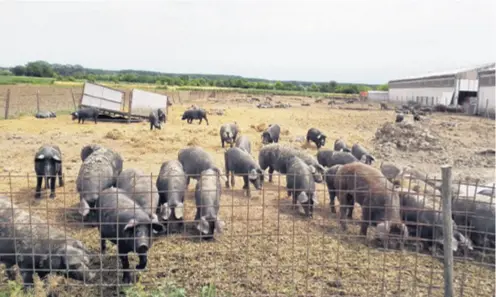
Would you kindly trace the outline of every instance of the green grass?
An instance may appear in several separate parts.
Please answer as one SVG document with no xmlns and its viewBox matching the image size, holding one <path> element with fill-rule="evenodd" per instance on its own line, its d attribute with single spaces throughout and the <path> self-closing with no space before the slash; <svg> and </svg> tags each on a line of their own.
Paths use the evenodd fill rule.
<svg viewBox="0 0 496 297">
<path fill-rule="evenodd" d="M 148 287 L 145 290 L 145 286 L 138 282 L 132 286 L 124 289 L 123 292 L 126 297 L 186 297 L 188 296 L 185 289 L 177 287 L 174 283 L 170 282 L 164 283 L 153 288 Z M 34 297 L 35 295 L 33 290 L 31 289 L 25 292 L 21 283 L 16 281 L 8 281 L 6 288 L 0 291 L 0 297 Z M 189 296 L 210 297 L 216 297 L 216 290 L 215 285 L 209 284 L 202 287 L 198 295 L 194 294 Z"/>
<path fill-rule="evenodd" d="M 50 85 L 54 83 L 56 79 L 52 78 L 41 78 L 37 77 L 15 76 L 0 76 L 0 85 L 5 85 L 26 84 L 46 85 Z"/>
</svg>

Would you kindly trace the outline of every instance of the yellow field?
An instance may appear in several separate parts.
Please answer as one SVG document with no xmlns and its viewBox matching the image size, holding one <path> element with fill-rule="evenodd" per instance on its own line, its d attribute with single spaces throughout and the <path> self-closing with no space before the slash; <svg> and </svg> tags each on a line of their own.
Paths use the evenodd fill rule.
<svg viewBox="0 0 496 297">
<path fill-rule="evenodd" d="M 276 177 L 273 184 L 266 183 L 262 192 L 251 191 L 253 196 L 250 200 L 242 195 L 242 179 L 238 178 L 234 191 L 223 188 L 220 216 L 226 223 L 225 232 L 217 236 L 216 241 L 208 243 L 187 239 L 187 233 L 157 239 L 150 252 L 147 270 L 140 274 L 142 284 L 153 286 L 171 281 L 186 289 L 188 296 L 196 296 L 202 286 L 210 282 L 214 282 L 219 296 L 293 296 L 443 296 L 443 263 L 429 255 L 395 251 L 384 252 L 367 246 L 362 239 L 351 237 L 358 234 L 358 228 L 352 225 L 348 234 L 339 234 L 334 215 L 330 215 L 328 197 L 323 185 L 319 185 L 318 204 L 313 220 L 304 219 L 289 208 L 290 199 L 286 198 L 285 179 Z M 271 123 L 279 123 L 282 128 L 281 143 L 291 143 L 316 154 L 316 147 L 295 141 L 311 127 L 317 127 L 327 134 L 329 139 L 327 147 L 331 147 L 336 138 L 343 137 L 349 145 L 357 141 L 374 152 L 373 138 L 377 128 L 394 120 L 394 111 L 379 111 L 376 106 L 369 106 L 368 112 L 331 108 L 326 104 L 313 104 L 309 107 L 300 107 L 298 98 L 290 109 L 257 109 L 247 104 L 219 102 L 215 106 L 204 101 L 195 103 L 204 108 L 225 108 L 225 116 L 209 116 L 210 125 L 198 125 L 197 121 L 190 125 L 180 119 L 182 112 L 194 102 L 170 107 L 169 121 L 162 130 L 149 131 L 148 123 L 132 124 L 100 123 L 79 125 L 71 120 L 69 115 L 60 115 L 55 119 L 40 120 L 27 116 L 17 119 L 0 121 L 0 145 L 2 154 L 0 192 L 13 196 L 18 205 L 35 208 L 34 213 L 54 223 L 63 224 L 71 235 L 80 239 L 96 254 L 99 250 L 99 236 L 96 229 L 79 227 L 77 223 L 70 223 L 71 213 L 64 219 L 64 208 L 74 207 L 79 200 L 74 182 L 81 163 L 80 150 L 85 144 L 98 143 L 113 149 L 124 157 L 124 168 L 136 167 L 156 176 L 162 162 L 176 158 L 178 150 L 192 144 L 201 146 L 211 153 L 219 167 L 223 169 L 223 150 L 220 146 L 219 128 L 222 123 L 236 121 L 242 132 L 252 140 L 252 154 L 257 158 L 261 142 L 259 128 Z M 428 172 L 440 174 L 439 166 L 447 159 L 455 163 L 455 177 L 475 176 L 484 180 L 492 180 L 494 173 L 494 156 L 481 160 L 477 159 L 477 166 L 457 159 L 469 160 L 478 148 L 494 147 L 494 121 L 462 116 L 434 115 L 430 121 L 418 123 L 438 133 L 442 144 L 450 149 L 441 152 L 393 153 L 388 160 L 402 164 L 411 163 Z M 35 180 L 25 176 L 34 174 L 33 159 L 36 148 L 45 143 L 55 143 L 62 149 L 66 183 L 65 188 L 57 188 L 57 199 L 33 202 Z M 458 293 L 463 286 L 463 296 L 494 296 L 495 284 L 494 267 L 483 267 L 468 260 L 455 262 L 455 288 Z M 116 287 L 101 287 L 99 276 L 92 286 L 80 287 L 78 282 L 56 278 L 55 291 L 61 296 L 95 296 L 101 293 L 116 295 Z M 193 196 L 194 184 L 193 180 L 187 196 L 185 217 L 189 220 L 193 220 L 195 209 Z M 106 271 L 101 274 L 104 283 L 114 285 L 123 275 L 114 271 Z M 117 257 L 105 256 L 103 269 L 116 269 Z M 443 122 L 457 122 L 457 130 L 443 130 Z M 131 268 L 138 263 L 133 255 Z M 356 219 L 360 218 L 359 211 L 355 211 Z M 460 145 L 460 139 L 468 143 Z M 113 246 L 109 254 L 116 252 Z"/>
</svg>

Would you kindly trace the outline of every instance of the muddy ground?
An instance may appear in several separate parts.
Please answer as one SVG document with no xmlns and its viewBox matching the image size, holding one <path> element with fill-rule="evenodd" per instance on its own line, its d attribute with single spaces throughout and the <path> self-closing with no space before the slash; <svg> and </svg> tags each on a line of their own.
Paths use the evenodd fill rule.
<svg viewBox="0 0 496 297">
<path fill-rule="evenodd" d="M 79 125 L 66 114 L 53 119 L 39 120 L 30 116 L 0 121 L 1 180 L 0 192 L 12 196 L 19 206 L 32 208 L 33 212 L 54 224 L 62 225 L 70 235 L 81 240 L 95 253 L 99 253 L 99 237 L 96 229 L 82 227 L 73 220 L 78 217 L 67 209 L 78 203 L 74 182 L 81 163 L 79 154 L 82 146 L 91 143 L 99 143 L 117 151 L 124 157 L 124 168 L 136 167 L 156 176 L 162 162 L 176 158 L 178 150 L 192 144 L 202 146 L 214 156 L 217 165 L 223 168 L 223 150 L 220 146 L 219 128 L 222 123 L 237 121 L 242 133 L 251 137 L 253 156 L 258 156 L 260 142 L 260 129 L 270 123 L 279 123 L 282 128 L 281 142 L 300 146 L 313 154 L 318 150 L 313 146 L 298 142 L 310 127 L 317 127 L 329 136 L 327 147 L 331 147 L 335 139 L 341 137 L 351 144 L 358 141 L 371 150 L 378 158 L 377 167 L 382 159 L 403 165 L 411 164 L 428 173 L 440 175 L 440 164 L 453 163 L 454 178 L 461 179 L 469 178 L 489 182 L 494 180 L 495 156 L 479 156 L 476 152 L 495 147 L 494 121 L 471 117 L 437 114 L 420 123 L 415 123 L 408 145 L 398 144 L 394 137 L 374 139 L 377 129 L 394 120 L 394 111 L 382 111 L 364 104 L 368 111 L 345 110 L 343 106 L 312 103 L 310 107 L 299 106 L 300 99 L 293 99 L 294 107 L 287 109 L 258 109 L 249 104 L 196 102 L 201 107 L 226 109 L 224 116 L 214 115 L 209 117 L 210 125 L 187 124 L 179 119 L 185 108 L 194 102 L 171 107 L 169 121 L 162 130 L 149 131 L 148 123 L 129 124 L 105 123 Z M 443 261 L 425 253 L 382 251 L 357 236 L 358 228 L 354 224 L 346 234 L 339 234 L 334 215 L 330 215 L 328 198 L 323 185 L 319 185 L 318 204 L 313 219 L 308 220 L 289 208 L 290 199 L 286 198 L 284 177 L 272 184 L 266 183 L 263 191 L 253 192 L 250 201 L 241 193 L 242 179 L 238 177 L 235 190 L 223 189 L 220 214 L 226 225 L 224 233 L 217 236 L 216 242 L 201 242 L 189 238 L 191 231 L 156 239 L 151 251 L 147 269 L 140 274 L 142 284 L 153 286 L 172 281 L 192 295 L 196 295 L 204 284 L 215 282 L 218 296 L 335 296 L 443 296 Z M 35 184 L 33 162 L 35 150 L 44 143 L 55 143 L 62 149 L 66 183 L 65 188 L 57 188 L 57 199 L 33 202 Z M 455 262 L 455 291 L 467 296 L 495 296 L 494 266 L 480 265 L 466 258 Z M 62 296 L 94 296 L 99 294 L 114 295 L 117 291 L 115 285 L 122 275 L 115 272 L 117 258 L 110 256 L 117 251 L 113 247 L 103 259 L 105 269 L 94 283 L 85 287 L 79 282 L 54 278 L 51 287 Z M 188 221 L 194 218 L 193 180 L 187 196 L 185 217 Z M 360 219 L 360 211 L 354 211 L 355 219 Z M 138 263 L 133 255 L 131 268 Z M 97 285 L 102 280 L 105 285 Z"/>
</svg>

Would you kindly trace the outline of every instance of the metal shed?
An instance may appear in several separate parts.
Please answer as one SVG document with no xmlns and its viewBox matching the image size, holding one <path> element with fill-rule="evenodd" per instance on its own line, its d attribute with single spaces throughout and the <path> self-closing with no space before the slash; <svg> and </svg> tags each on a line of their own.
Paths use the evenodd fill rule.
<svg viewBox="0 0 496 297">
<path fill-rule="evenodd" d="M 495 63 L 488 63 L 482 65 L 457 69 L 456 70 L 440 72 L 394 80 L 389 81 L 389 100 L 403 103 L 409 101 L 414 101 L 421 104 L 426 105 L 444 104 L 445 105 L 463 105 L 469 113 L 475 112 L 476 108 L 470 108 L 478 100 L 474 100 L 477 96 L 479 85 L 478 72 L 495 67 Z"/>
</svg>

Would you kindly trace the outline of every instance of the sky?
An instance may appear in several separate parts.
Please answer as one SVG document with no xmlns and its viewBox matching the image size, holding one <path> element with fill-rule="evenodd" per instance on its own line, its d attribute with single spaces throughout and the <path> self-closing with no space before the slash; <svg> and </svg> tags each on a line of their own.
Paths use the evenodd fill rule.
<svg viewBox="0 0 496 297">
<path fill-rule="evenodd" d="M 328 81 L 377 84 L 394 79 L 492 62 L 496 61 L 496 5 L 494 0 L 390 0 L 369 0 L 275 1 L 261 0 L 243 1 L 239 0 L 143 1 L 25 1 L 0 0 L 0 26 L 2 30 L 0 45 L 0 65 L 7 67 L 38 60 L 64 64 L 79 64 L 87 68 L 148 70 L 175 73 L 227 74 L 278 80 Z"/>
</svg>

